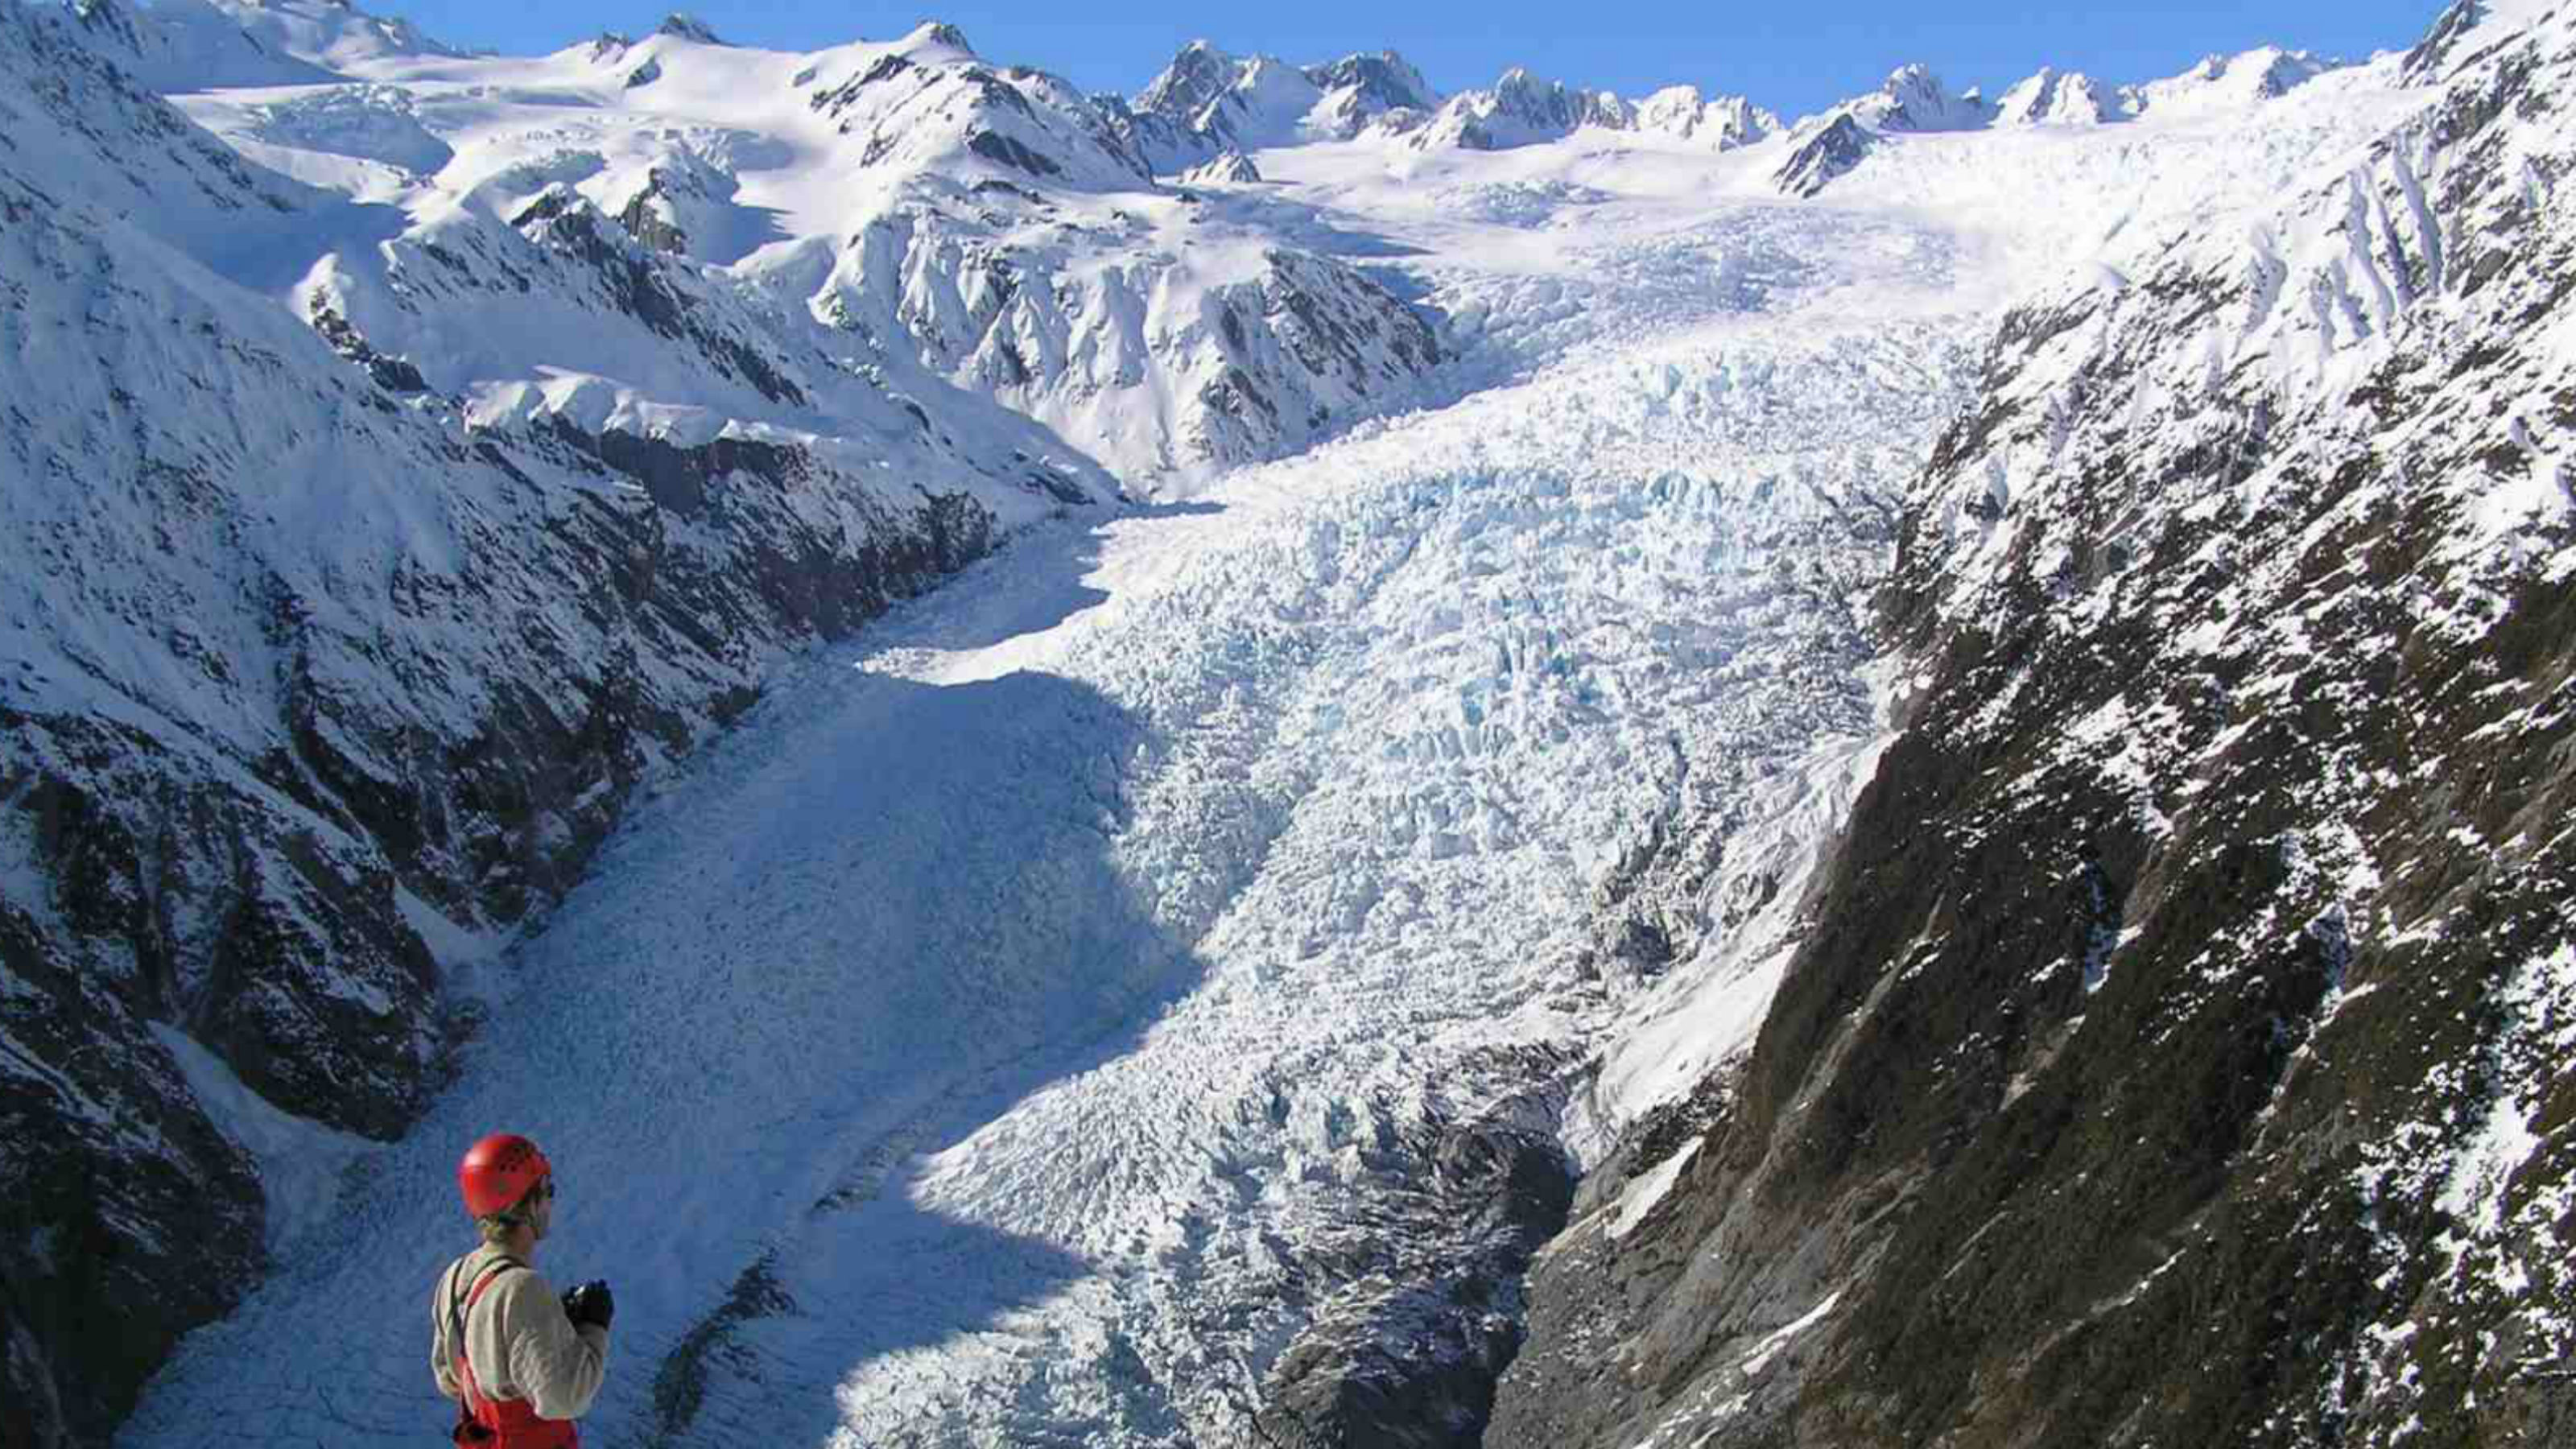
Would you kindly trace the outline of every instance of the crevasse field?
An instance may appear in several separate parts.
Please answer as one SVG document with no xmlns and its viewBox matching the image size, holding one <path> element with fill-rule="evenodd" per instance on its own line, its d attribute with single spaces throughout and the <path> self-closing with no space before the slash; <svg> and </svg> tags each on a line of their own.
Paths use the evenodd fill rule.
<svg viewBox="0 0 2576 1449">
<path fill-rule="evenodd" d="M 1892 685 L 1872 660 L 1860 604 L 1891 550 L 1891 508 L 1964 396 L 2007 285 L 2076 258 L 2115 286 L 2122 252 L 2279 184 L 2385 122 L 2364 67 L 2281 97 L 2253 145 L 2233 112 L 1914 144 L 1824 205 L 1766 199 L 1761 165 L 1625 137 L 1430 157 L 1360 141 L 1261 152 L 1262 208 L 1301 207 L 1443 315 L 1459 353 L 1426 403 L 1269 466 L 1129 479 L 1138 508 L 1033 524 L 992 559 L 787 677 L 720 743 L 673 769 L 542 933 L 517 942 L 448 940 L 489 1014 L 446 1097 L 400 1144 L 324 1138 L 268 1113 L 196 1053 L 201 1089 L 282 1181 L 278 1273 L 232 1319 L 194 1335 L 148 1395 L 125 1442 L 177 1446 L 243 1422 L 284 1443 L 417 1444 L 447 1416 L 425 1365 L 429 1283 L 470 1240 L 451 1181 L 462 1146 L 491 1129 L 529 1132 L 552 1154 L 564 1194 L 538 1265 L 559 1283 L 604 1275 L 619 1295 L 612 1367 L 587 1443 L 1146 1446 L 1237 1442 L 1280 1350 L 1333 1298 L 1402 1260 L 1375 1239 L 1340 1279 L 1318 1269 L 1380 1209 L 1379 1145 L 1410 1125 L 1504 1110 L 1496 1060 L 1563 1062 L 1555 1094 L 1511 1101 L 1584 1153 L 1748 1041 L 1766 1002 L 1804 870 L 1872 766 Z M 1767 905 L 1652 982 L 1601 960 L 1595 894 L 1641 843 L 1715 823 L 1726 832 L 1724 874 Z M 761 130 L 707 82 L 686 95 L 699 120 Z"/>
</svg>

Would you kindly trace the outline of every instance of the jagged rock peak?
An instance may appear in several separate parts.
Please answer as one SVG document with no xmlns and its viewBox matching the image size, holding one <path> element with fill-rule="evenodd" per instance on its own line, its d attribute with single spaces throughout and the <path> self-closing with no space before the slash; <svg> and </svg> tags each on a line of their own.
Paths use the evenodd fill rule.
<svg viewBox="0 0 2576 1449">
<path fill-rule="evenodd" d="M 2446 65 L 2459 38 L 2482 22 L 2485 7 L 2477 0 L 2453 0 L 2422 39 L 2410 50 L 2403 64 L 2403 73 L 2410 82 L 2422 83 L 2435 79 Z"/>
<path fill-rule="evenodd" d="M 952 23 L 941 21 L 924 21 L 898 43 L 906 53 L 926 47 L 944 47 L 971 57 L 976 54 L 974 49 L 961 29 Z"/>
<path fill-rule="evenodd" d="M 1184 118 L 1193 115 L 1229 88 L 1241 61 L 1204 39 L 1195 39 L 1184 45 L 1174 58 L 1133 100 L 1138 111 Z"/>
<path fill-rule="evenodd" d="M 588 54 L 592 61 L 606 61 L 622 56 L 634 43 L 632 37 L 619 32 L 605 30 L 591 43 Z"/>
<path fill-rule="evenodd" d="M 1908 64 L 1893 71 L 1878 91 L 1854 103 L 1850 110 L 1863 122 L 1879 130 L 1925 132 L 1970 129 L 1986 124 L 1994 114 L 1975 90 L 1954 98 L 1936 74 L 1922 64 Z"/>
<path fill-rule="evenodd" d="M 1786 195 L 1811 199 L 1833 180 L 1853 169 L 1867 154 L 1875 138 L 1847 113 L 1835 116 L 1831 122 L 1799 146 L 1775 177 L 1775 185 Z"/>
<path fill-rule="evenodd" d="M 1305 68 L 1304 75 L 1313 83 L 1328 90 L 1351 88 L 1361 97 L 1386 109 L 1432 110 L 1440 100 L 1420 71 L 1392 49 L 1371 54 L 1354 54 L 1327 64 Z"/>
<path fill-rule="evenodd" d="M 1148 120 L 1139 130 L 1158 165 L 1184 169 L 1232 150 L 1248 151 L 1303 139 L 1352 137 L 1391 114 L 1417 115 L 1437 101 L 1417 69 L 1392 52 L 1352 55 L 1326 64 L 1298 67 L 1267 55 L 1236 56 L 1202 38 L 1185 45 L 1147 87 L 1134 96 L 1127 114 Z"/>
<path fill-rule="evenodd" d="M 1466 91 L 1450 99 L 1414 133 L 1411 144 L 1421 150 L 1449 146 L 1471 149 L 1501 149 L 1562 139 L 1583 128 L 1658 134 L 1724 150 L 1751 143 L 1783 129 L 1780 118 L 1738 96 L 1704 96 L 1695 86 L 1671 86 L 1633 103 L 1611 92 L 1582 89 L 1540 78 L 1521 66 L 1506 71 L 1490 89 Z M 1409 117 L 1407 112 L 1389 112 L 1389 117 Z"/>
<path fill-rule="evenodd" d="M 694 15 L 684 12 L 673 12 L 661 22 L 655 33 L 707 45 L 726 45 L 711 27 Z"/>
</svg>

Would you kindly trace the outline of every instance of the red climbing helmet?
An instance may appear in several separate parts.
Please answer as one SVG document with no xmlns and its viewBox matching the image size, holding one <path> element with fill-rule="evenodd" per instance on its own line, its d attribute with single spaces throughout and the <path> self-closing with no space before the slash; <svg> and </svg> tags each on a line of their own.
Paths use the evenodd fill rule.
<svg viewBox="0 0 2576 1449">
<path fill-rule="evenodd" d="M 551 1164 L 532 1141 L 516 1134 L 498 1133 L 479 1140 L 466 1152 L 458 1168 L 458 1182 L 468 1214 L 479 1219 L 508 1211 L 519 1203 L 537 1183 L 551 1176 Z"/>
</svg>

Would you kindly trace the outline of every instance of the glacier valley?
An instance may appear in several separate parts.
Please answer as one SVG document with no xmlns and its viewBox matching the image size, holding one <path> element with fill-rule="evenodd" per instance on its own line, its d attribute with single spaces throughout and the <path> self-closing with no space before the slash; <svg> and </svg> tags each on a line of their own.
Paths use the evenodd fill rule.
<svg viewBox="0 0 2576 1449">
<path fill-rule="evenodd" d="M 82 1037 L 0 1012 L 12 1126 L 69 1118 L 96 1162 L 224 1163 L 225 1242 L 242 1264 L 207 1290 L 129 1409 L 66 1407 L 43 1442 L 205 1443 L 210 1425 L 254 1423 L 283 1442 L 390 1446 L 442 1430 L 423 1362 L 428 1285 L 466 1241 L 451 1183 L 461 1147 L 487 1130 L 525 1132 L 562 1176 L 542 1267 L 559 1281 L 605 1276 L 620 1304 L 594 1445 L 1752 1444 L 1762 1423 L 1806 1422 L 1820 1444 L 1910 1442 L 1897 1409 L 1832 1438 L 1786 1407 L 1876 1267 L 1857 1227 L 1830 1248 L 1784 1247 L 1760 1298 L 1688 1310 L 1728 1324 L 1722 1352 L 1674 1349 L 1695 1239 L 1658 1237 L 1770 1171 L 1725 1134 L 1764 1099 L 1758 1048 L 1800 954 L 1834 938 L 1854 807 L 1920 721 L 1939 717 L 1934 639 L 2076 613 L 2097 580 L 2050 529 L 2189 511 L 2287 484 L 2242 417 L 2349 417 L 2465 285 L 2471 247 L 2442 197 L 2465 88 L 2570 65 L 2570 20 L 2550 5 L 2462 2 L 2415 52 L 2333 64 L 2292 51 L 2216 59 L 2176 79 L 2116 89 L 2056 74 L 1961 96 L 1916 70 L 1819 118 L 1671 92 L 1622 102 L 1514 74 L 1442 99 L 1393 56 L 1298 68 L 1193 46 L 1151 91 L 1099 102 L 939 25 L 807 56 L 726 46 L 703 25 L 583 42 L 549 57 L 466 56 L 329 0 L 211 0 L 0 15 L 0 370 L 20 413 L 8 521 L 30 562 L 6 587 L 5 899 L 26 941 L 113 936 L 48 780 L 129 823 L 152 937 L 169 958 L 12 945 L 1 1002 L 77 974 L 119 992 L 144 1087 L 98 1085 L 63 1063 Z M 2509 1025 L 2449 1058 L 2487 1064 L 2478 1113 L 2443 1127 L 2454 1263 L 2545 1255 L 2567 1179 L 2504 1181 L 2568 1152 L 2563 1096 L 2576 989 L 2564 922 L 2516 959 Z M 2462 649 L 2568 580 L 2575 360 L 2540 263 L 2516 341 L 2529 376 L 2494 393 L 2522 461 L 2422 550 Z M 467 764 L 518 691 L 577 742 L 631 716 L 611 767 L 526 789 L 506 847 L 464 823 L 498 792 Z M 2146 967 L 2117 906 L 2061 965 L 2073 1025 L 1998 1070 L 2000 1115 Z M 1534 1265 L 1630 1251 L 1670 1256 L 1601 1342 L 1532 1311 Z M 2143 462 L 2191 445 L 2248 455 L 2197 501 L 2051 505 L 2081 459 Z M 2182 728 L 2143 704 L 2060 723 L 2140 809 L 2182 814 L 2186 772 L 2123 756 Z M 2312 843 L 2285 872 L 2357 904 L 2281 911 L 2262 928 L 2293 943 L 2359 933 L 2367 864 Z M 247 928 L 183 918 L 187 900 L 283 901 L 263 927 L 309 950 L 279 986 L 218 943 Z M 2548 107 L 2498 169 L 2561 242 L 2555 164 L 2576 134 Z M 235 846 L 148 844 L 187 813 L 102 752 L 227 799 Z M 2565 788 L 2566 688 L 2537 663 L 2508 730 L 2556 741 L 2533 798 Z M 2058 352 L 2113 308 L 2156 341 L 2133 382 Z M 2563 1281 L 2498 1308 L 2540 1356 L 2570 1347 Z M 70 1332 L 13 1309 L 9 1353 L 21 1393 Z M 184 1253 L 185 1213 L 134 1204 L 110 1235 Z M 2317 1049 L 2338 1006 L 2269 1006 L 2283 1056 Z M 1906 931 L 1928 960 L 1975 904 L 1957 893 Z M 2520 817 L 2504 850 L 2563 860 L 2564 821 Z M 138 161 L 93 175 L 82 137 L 125 136 Z M 0 1250 L 60 1272 L 44 1220 Z M 78 54 L 116 78 L 49 90 L 40 78 Z M 2233 290 L 2165 289 L 2177 256 Z M 136 481 L 107 503 L 82 458 Z"/>
</svg>

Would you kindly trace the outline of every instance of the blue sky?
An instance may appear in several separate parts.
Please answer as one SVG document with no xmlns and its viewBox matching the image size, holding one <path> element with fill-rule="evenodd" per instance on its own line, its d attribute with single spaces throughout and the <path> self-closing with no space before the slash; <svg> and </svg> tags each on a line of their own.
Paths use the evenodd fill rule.
<svg viewBox="0 0 2576 1449">
<path fill-rule="evenodd" d="M 1743 95 L 1794 117 L 1871 87 L 1899 63 L 1924 61 L 1956 88 L 1983 83 L 1992 92 L 2048 63 L 2122 83 L 2175 74 L 2206 54 L 2274 43 L 2354 58 L 2409 45 L 2431 26 L 2445 0 L 2287 0 L 2254 8 L 2235 0 L 2031 4 L 1962 0 L 1946 5 L 1867 0 L 1666 3 L 1506 0 L 1300 0 L 1248 6 L 1197 0 L 1078 0 L 1074 3 L 824 3 L 820 0 L 683 0 L 728 40 L 794 51 L 903 33 L 924 17 L 953 21 L 989 60 L 1042 66 L 1093 90 L 1135 91 L 1189 38 L 1303 62 L 1392 46 L 1445 92 L 1485 83 L 1514 63 L 1544 76 L 1634 95 L 1672 82 Z M 523 53 L 545 52 L 602 29 L 647 32 L 664 12 L 650 0 L 518 0 L 359 0 L 363 9 L 405 15 L 448 43 Z"/>
</svg>

